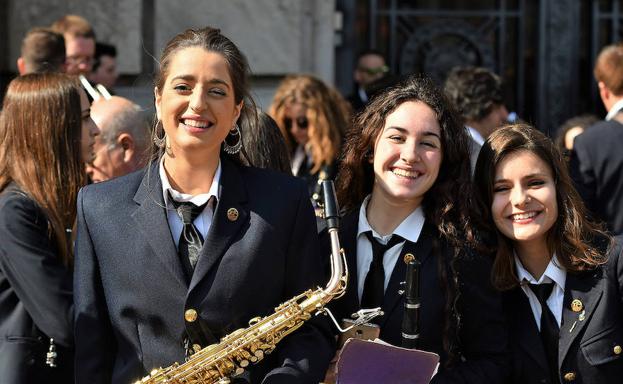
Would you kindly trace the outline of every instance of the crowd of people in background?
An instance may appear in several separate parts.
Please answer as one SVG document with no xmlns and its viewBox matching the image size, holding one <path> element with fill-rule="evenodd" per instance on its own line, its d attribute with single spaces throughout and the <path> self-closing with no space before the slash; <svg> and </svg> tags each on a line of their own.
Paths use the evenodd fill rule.
<svg viewBox="0 0 623 384">
<path fill-rule="evenodd" d="M 339 321 L 362 309 L 381 308 L 384 313 L 373 320 L 383 341 L 400 346 L 403 335 L 405 255 L 415 255 L 421 266 L 417 348 L 440 355 L 440 367 L 430 383 L 615 383 L 623 374 L 623 162 L 623 43 L 603 48 L 593 70 L 607 115 L 604 120 L 588 114 L 564 122 L 555 140 L 508 114 L 501 78 L 490 69 L 465 66 L 452 69 L 443 84 L 435 84 L 424 75 L 394 76 L 380 51 L 366 50 L 359 55 L 353 75 L 355 93 L 345 97 L 329 83 L 309 74 L 292 74 L 282 79 L 266 112 L 257 108 L 249 89 L 250 69 L 243 52 L 216 28 L 186 29 L 166 43 L 154 81 L 155 116 L 151 120 L 135 102 L 115 95 L 116 47 L 97 40 L 93 27 L 82 17 L 68 14 L 47 27 L 31 28 L 23 39 L 17 66 L 20 75 L 9 84 L 0 114 L 0 383 L 129 383 L 148 375 L 151 369 L 184 362 L 197 352 L 308 289 L 327 282 L 331 239 L 322 219 L 322 181 L 335 180 L 342 220 L 339 231 L 349 275 L 345 294 L 328 305 Z M 341 346 L 337 344 L 338 328 L 325 316 L 316 316 L 278 345 L 274 353 L 235 377 L 235 383 L 334 383 Z"/>
</svg>

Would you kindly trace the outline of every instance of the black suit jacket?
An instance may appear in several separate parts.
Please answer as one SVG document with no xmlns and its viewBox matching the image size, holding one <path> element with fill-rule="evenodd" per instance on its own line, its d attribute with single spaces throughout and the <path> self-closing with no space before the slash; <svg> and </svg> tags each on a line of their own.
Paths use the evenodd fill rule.
<svg viewBox="0 0 623 384">
<path fill-rule="evenodd" d="M 321 265 L 318 259 L 315 220 L 305 186 L 294 178 L 263 170 L 238 166 L 222 159 L 221 185 L 213 220 L 189 286 L 186 282 L 167 221 L 157 163 L 152 164 L 147 173 L 142 171 L 104 183 L 88 186 L 80 192 L 78 202 L 78 232 L 75 271 L 76 318 L 75 322 L 77 377 L 79 383 L 132 382 L 154 368 L 184 361 L 182 342 L 185 332 L 195 333 L 197 324 L 214 336 L 203 335 L 211 343 L 239 328 L 247 327 L 250 318 L 272 314 L 277 305 L 321 283 Z M 327 323 L 316 318 L 283 340 L 266 360 L 251 369 L 252 382 L 259 383 L 270 369 L 265 383 L 316 383 L 321 379 L 332 356 L 333 343 Z M 184 312 L 192 308 L 198 312 L 198 320 L 192 324 L 184 321 Z M 229 220 L 227 211 L 234 207 L 240 216 L 235 220 Z"/>
<path fill-rule="evenodd" d="M 456 265 L 459 275 L 459 295 L 458 307 L 461 317 L 461 325 L 457 342 L 464 361 L 457 364 L 451 369 L 444 369 L 443 365 L 448 359 L 443 347 L 443 329 L 446 321 L 444 288 L 440 287 L 439 272 L 439 257 L 444 257 L 443 265 L 450 274 L 450 266 L 448 262 L 452 252 L 433 226 L 426 222 L 417 243 L 406 242 L 392 273 L 385 295 L 382 309 L 384 313 L 379 322 L 381 329 L 380 339 L 397 346 L 401 346 L 401 329 L 404 305 L 404 296 L 398 292 L 402 289 L 401 282 L 405 281 L 406 271 L 403 255 L 409 252 L 413 253 L 421 262 L 421 305 L 419 329 L 420 336 L 418 348 L 439 354 L 441 358 L 440 372 L 434 377 L 432 383 L 502 383 L 508 371 L 507 336 L 503 319 L 500 295 L 495 292 L 489 283 L 491 264 L 490 260 L 479 256 L 464 254 Z M 343 297 L 335 301 L 331 306 L 338 319 L 349 318 L 351 314 L 360 309 L 357 287 L 357 243 L 358 209 L 348 214 L 343 218 L 340 231 L 340 237 L 347 259 L 349 274 L 347 292 Z M 439 242 L 439 255 L 433 249 L 434 240 Z M 323 237 L 323 245 L 327 243 Z"/>
<path fill-rule="evenodd" d="M 66 268 L 59 259 L 56 243 L 50 239 L 47 217 L 43 210 L 14 184 L 10 184 L 0 195 L 0 382 L 4 384 L 19 383 L 73 383 L 73 343 L 72 324 L 73 308 L 71 271 Z M 56 345 L 58 355 L 56 368 L 45 366 L 46 356 L 49 346 L 49 338 L 53 338 Z"/>
<path fill-rule="evenodd" d="M 587 206 L 598 219 L 605 221 L 610 231 L 615 234 L 623 234 L 623 150 L 623 125 L 615 120 L 611 120 L 598 123 L 575 138 L 570 164 L 571 174 L 577 189 Z"/>
<path fill-rule="evenodd" d="M 600 384 L 621 382 L 623 378 L 623 359 L 620 354 L 615 354 L 615 347 L 623 348 L 623 261 L 620 243 L 611 251 L 608 263 L 594 270 L 575 274 L 567 273 L 564 296 L 559 346 L 559 383 L 567 382 L 566 378 L 574 377 L 573 383 L 584 384 Z M 544 348 L 541 342 L 538 329 L 527 298 L 519 286 L 504 294 L 504 309 L 509 325 L 513 359 L 513 383 L 532 384 L 540 384 L 551 383 Z M 583 304 L 585 312 L 583 321 L 579 321 L 580 313 L 571 311 L 571 302 L 578 298 Z"/>
</svg>

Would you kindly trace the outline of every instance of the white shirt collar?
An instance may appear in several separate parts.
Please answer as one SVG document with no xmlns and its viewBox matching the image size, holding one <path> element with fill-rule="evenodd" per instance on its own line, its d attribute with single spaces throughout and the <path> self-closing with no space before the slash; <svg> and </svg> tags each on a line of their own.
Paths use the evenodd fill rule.
<svg viewBox="0 0 623 384">
<path fill-rule="evenodd" d="M 466 130 L 467 128 L 468 133 L 476 143 L 482 146 L 484 144 L 485 140 L 483 136 L 474 128 L 466 125 Z"/>
<path fill-rule="evenodd" d="M 613 105 L 608 112 L 608 113 L 605 118 L 605 120 L 610 120 L 614 118 L 614 116 L 618 114 L 623 108 L 623 98 L 622 98 Z"/>
<path fill-rule="evenodd" d="M 220 159 L 209 191 L 206 193 L 195 195 L 185 194 L 175 190 L 171 185 L 168 179 L 164 166 L 164 156 L 160 159 L 159 168 L 159 173 L 162 185 L 162 191 L 165 204 L 168 208 L 170 203 L 169 201 L 168 194 L 170 193 L 173 199 L 180 202 L 191 202 L 199 207 L 204 204 L 213 196 L 219 199 L 218 192 L 218 188 L 220 183 L 221 171 L 222 171 Z"/>
<path fill-rule="evenodd" d="M 365 103 L 369 102 L 368 101 L 368 96 L 364 88 L 362 87 L 358 87 L 358 94 L 361 100 Z"/>
<path fill-rule="evenodd" d="M 545 271 L 538 281 L 524 268 L 519 258 L 515 253 L 514 258 L 517 273 L 517 277 L 523 285 L 525 281 L 530 284 L 538 284 L 550 282 L 554 282 L 560 289 L 564 290 L 566 279 L 566 272 L 559 263 L 555 254 L 551 259 Z"/>
<path fill-rule="evenodd" d="M 372 231 L 373 236 L 382 240 L 385 244 L 393 234 L 398 235 L 405 239 L 414 243 L 417 242 L 425 221 L 425 217 L 421 205 L 408 215 L 393 232 L 392 234 L 386 236 L 382 236 L 375 231 L 370 225 L 367 219 L 366 212 L 368 203 L 370 199 L 371 195 L 368 195 L 364 200 L 360 208 L 359 215 L 357 237 L 367 231 Z"/>
</svg>

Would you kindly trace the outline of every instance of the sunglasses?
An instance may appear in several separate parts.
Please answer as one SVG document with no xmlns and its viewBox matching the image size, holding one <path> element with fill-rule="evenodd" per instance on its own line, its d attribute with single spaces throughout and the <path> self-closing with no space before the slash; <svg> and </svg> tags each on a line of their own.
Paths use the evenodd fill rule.
<svg viewBox="0 0 623 384">
<path fill-rule="evenodd" d="M 367 73 L 369 75 L 374 75 L 387 73 L 389 71 L 389 67 L 385 65 L 384 66 L 378 67 L 366 67 L 360 66 L 357 68 L 359 71 Z"/>
<path fill-rule="evenodd" d="M 298 117 L 295 119 L 296 125 L 297 125 L 299 129 L 307 129 L 309 125 L 309 121 L 308 121 L 307 117 L 301 116 L 303 117 Z M 292 128 L 293 120 L 290 118 L 285 117 L 283 121 L 285 126 L 288 131 Z"/>
</svg>

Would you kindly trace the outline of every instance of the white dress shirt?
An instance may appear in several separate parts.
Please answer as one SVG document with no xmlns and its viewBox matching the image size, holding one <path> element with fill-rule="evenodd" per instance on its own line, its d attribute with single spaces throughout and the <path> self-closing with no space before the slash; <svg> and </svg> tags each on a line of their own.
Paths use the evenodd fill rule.
<svg viewBox="0 0 623 384">
<path fill-rule="evenodd" d="M 162 184 L 162 191 L 167 213 L 167 219 L 176 248 L 178 247 L 179 240 L 183 229 L 183 223 L 169 199 L 169 193 L 174 200 L 180 202 L 191 202 L 199 207 L 204 204 L 213 196 L 219 199 L 218 192 L 218 187 L 220 182 L 221 170 L 221 166 L 220 159 L 210 189 L 207 193 L 195 195 L 184 194 L 172 188 L 168 179 L 164 166 L 164 156 L 159 163 L 159 173 Z M 205 241 L 205 239 L 212 223 L 214 208 L 211 203 L 206 206 L 200 215 L 199 214 L 193 223 Z"/>
<path fill-rule="evenodd" d="M 298 145 L 295 150 L 294 154 L 292 155 L 291 162 L 291 168 L 293 176 L 298 176 L 304 162 L 306 161 L 306 167 L 310 169 L 311 163 L 311 154 L 306 151 L 304 146 Z"/>
<path fill-rule="evenodd" d="M 617 114 L 623 110 L 623 99 L 622 99 L 618 101 L 610 108 L 605 118 L 605 120 L 612 120 Z"/>
<path fill-rule="evenodd" d="M 534 293 L 527 284 L 537 284 L 553 282 L 554 286 L 551 294 L 546 302 L 550 310 L 556 319 L 560 328 L 562 317 L 562 312 L 564 296 L 564 290 L 566 279 L 566 272 L 558 262 L 556 255 L 553 256 L 541 278 L 537 281 L 523 266 L 519 257 L 515 255 L 515 264 L 518 278 L 521 283 L 521 288 L 528 298 L 537 326 L 540 332 L 540 322 L 542 310 L 540 302 Z"/>
<path fill-rule="evenodd" d="M 404 219 L 391 235 L 383 236 L 379 235 L 370 225 L 367 220 L 366 211 L 367 206 L 370 199 L 370 194 L 364 200 L 360 208 L 358 223 L 357 242 L 357 280 L 358 296 L 361 301 L 365 280 L 373 258 L 372 251 L 372 246 L 364 232 L 372 231 L 373 236 L 383 244 L 387 244 L 393 234 L 398 235 L 405 239 L 415 243 L 418 239 L 424 224 L 425 218 L 421 206 L 416 209 L 408 216 Z M 383 264 L 385 276 L 384 285 L 384 290 L 387 289 L 388 284 L 395 265 L 400 255 L 404 241 L 402 241 L 391 248 L 387 250 L 383 258 Z"/>
<path fill-rule="evenodd" d="M 474 128 L 466 125 L 466 130 L 467 128 L 468 133 L 471 137 L 477 144 L 481 146 L 484 144 L 485 140 L 483 136 Z"/>
</svg>

